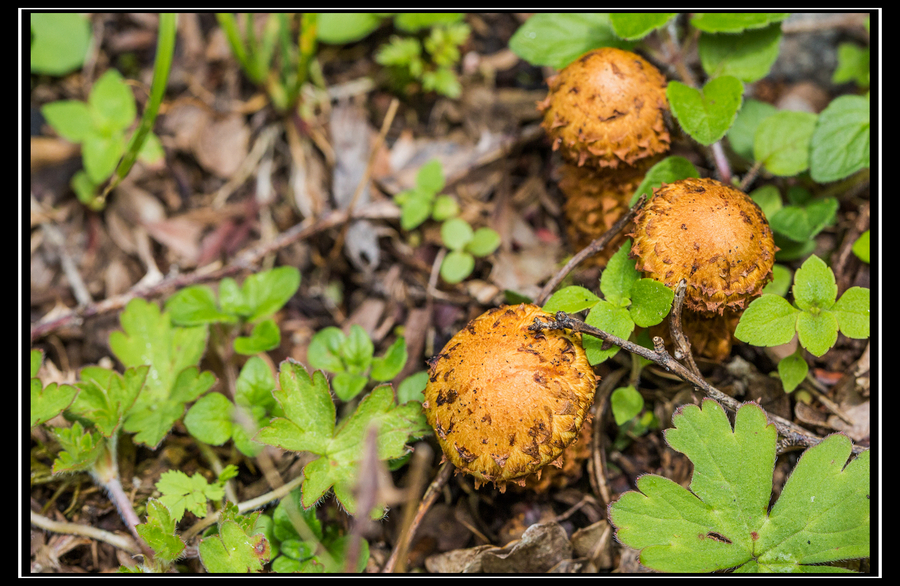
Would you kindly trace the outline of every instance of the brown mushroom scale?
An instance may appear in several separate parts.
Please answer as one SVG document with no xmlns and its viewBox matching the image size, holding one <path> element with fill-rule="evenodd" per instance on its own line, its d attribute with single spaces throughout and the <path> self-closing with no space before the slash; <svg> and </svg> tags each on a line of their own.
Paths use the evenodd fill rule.
<svg viewBox="0 0 900 586">
<path fill-rule="evenodd" d="M 611 47 L 606 47 L 586 53 L 548 80 L 549 96 L 537 105 L 544 114 L 544 127 L 553 141 L 553 149 L 559 149 L 566 158 L 580 166 L 587 165 L 597 168 L 615 168 L 622 164 L 631 165 L 639 160 L 669 150 L 670 137 L 665 125 L 664 112 L 668 110 L 665 77 L 651 64 L 637 54 Z"/>
<path fill-rule="evenodd" d="M 682 278 L 686 279 L 685 305 L 694 311 L 723 313 L 727 309 L 741 311 L 749 300 L 759 295 L 765 284 L 771 280 L 776 249 L 770 228 L 762 211 L 749 197 L 739 190 L 709 178 L 701 179 L 690 178 L 667 184 L 654 191 L 654 196 L 635 217 L 632 253 L 638 260 L 636 268 L 674 289 Z"/>
<path fill-rule="evenodd" d="M 475 319 L 453 337 L 431 363 L 423 408 L 445 455 L 457 468 L 474 476 L 480 483 L 493 482 L 503 490 L 506 482 L 524 477 L 557 460 L 563 450 L 575 439 L 593 401 L 596 379 L 582 346 L 580 335 L 563 331 L 530 332 L 528 328 L 537 316 L 549 320 L 553 317 L 532 304 L 494 308 Z"/>
</svg>

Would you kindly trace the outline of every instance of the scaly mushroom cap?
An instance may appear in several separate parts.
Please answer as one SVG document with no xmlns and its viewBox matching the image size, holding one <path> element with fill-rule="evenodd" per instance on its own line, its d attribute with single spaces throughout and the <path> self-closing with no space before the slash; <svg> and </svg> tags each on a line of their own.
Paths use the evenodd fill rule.
<svg viewBox="0 0 900 586">
<path fill-rule="evenodd" d="M 616 48 L 607 47 L 588 52 L 548 80 L 550 94 L 537 106 L 544 114 L 543 126 L 553 141 L 553 149 L 559 149 L 566 158 L 580 166 L 585 165 L 600 168 L 616 168 L 622 163 L 630 165 L 643 158 L 668 151 L 670 137 L 665 125 L 664 112 L 668 110 L 665 77 L 651 64 L 639 55 Z"/>
<path fill-rule="evenodd" d="M 473 320 L 450 340 L 441 352 L 432 360 L 423 405 L 428 422 L 434 430 L 445 456 L 459 469 L 472 475 L 481 483 L 493 482 L 503 491 L 507 481 L 520 479 L 554 461 L 576 437 L 593 401 L 596 378 L 586 356 L 579 334 L 557 330 L 536 333 L 527 330 L 537 316 L 550 320 L 554 317 L 529 303 L 492 309 Z"/>
<path fill-rule="evenodd" d="M 761 209 L 743 192 L 712 179 L 688 178 L 654 189 L 654 196 L 636 216 L 634 222 L 632 256 L 638 259 L 636 268 L 673 289 L 682 278 L 686 279 L 685 305 L 694 311 L 723 313 L 726 308 L 740 312 L 771 279 L 776 249 L 771 230 Z"/>
</svg>

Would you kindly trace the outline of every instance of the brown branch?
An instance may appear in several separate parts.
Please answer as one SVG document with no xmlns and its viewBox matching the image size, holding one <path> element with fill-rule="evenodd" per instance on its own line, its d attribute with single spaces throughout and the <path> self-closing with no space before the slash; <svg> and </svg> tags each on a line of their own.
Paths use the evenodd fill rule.
<svg viewBox="0 0 900 586">
<path fill-rule="evenodd" d="M 694 375 L 700 377 L 700 372 L 693 358 L 690 342 L 684 334 L 682 327 L 682 319 L 683 303 L 686 290 L 686 279 L 681 279 L 676 287 L 674 299 L 670 317 L 670 331 L 675 348 L 675 358 L 678 360 L 686 360 L 688 367 Z"/>
<path fill-rule="evenodd" d="M 643 206 L 647 198 L 646 194 L 641 196 L 635 204 L 606 232 L 596 239 L 570 259 L 568 263 L 543 287 L 536 301 L 536 305 L 543 305 L 554 290 L 570 271 L 587 258 L 599 252 L 632 220 L 634 216 Z"/>
<path fill-rule="evenodd" d="M 537 317 L 529 329 L 533 331 L 568 329 L 576 332 L 593 336 L 643 357 L 665 368 L 721 404 L 730 411 L 736 412 L 741 405 L 739 401 L 717 389 L 675 360 L 666 350 L 660 337 L 653 337 L 655 350 L 651 350 L 608 333 L 572 317 L 561 311 L 556 313 L 554 321 L 546 323 Z M 804 446 L 811 447 L 821 443 L 822 439 L 799 426 L 774 414 L 767 413 L 769 420 L 785 440 L 782 446 Z M 853 453 L 861 453 L 865 448 L 853 445 Z"/>
</svg>

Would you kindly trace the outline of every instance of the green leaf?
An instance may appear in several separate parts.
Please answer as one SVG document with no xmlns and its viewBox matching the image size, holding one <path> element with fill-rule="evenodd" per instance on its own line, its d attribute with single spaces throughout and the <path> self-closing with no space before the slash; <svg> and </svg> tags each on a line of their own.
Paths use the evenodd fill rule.
<svg viewBox="0 0 900 586">
<path fill-rule="evenodd" d="M 68 141 L 78 144 L 84 141 L 94 130 L 89 108 L 86 103 L 74 100 L 64 100 L 46 104 L 41 107 L 41 113 L 55 132 Z"/>
<path fill-rule="evenodd" d="M 852 43 L 840 43 L 837 50 L 837 58 L 838 64 L 832 76 L 832 84 L 842 84 L 848 82 L 854 82 L 861 88 L 869 88 L 870 80 L 870 50 L 866 47 L 860 47 Z"/>
<path fill-rule="evenodd" d="M 257 323 L 253 328 L 251 336 L 247 337 L 237 337 L 234 341 L 234 348 L 237 353 L 247 355 L 253 355 L 278 348 L 281 342 L 280 331 L 274 320 L 270 319 L 266 319 Z"/>
<path fill-rule="evenodd" d="M 702 92 L 677 81 L 670 81 L 667 87 L 667 96 L 673 113 L 684 130 L 700 143 L 708 146 L 722 138 L 734 121 L 742 102 L 743 84 L 735 77 L 726 75 L 713 79 L 706 83 Z"/>
<path fill-rule="evenodd" d="M 641 395 L 634 386 L 630 385 L 626 387 L 621 387 L 614 390 L 610 398 L 610 405 L 617 425 L 621 425 L 630 420 L 640 413 L 644 406 L 644 402 Z"/>
<path fill-rule="evenodd" d="M 763 164 L 770 173 L 780 176 L 793 176 L 806 170 L 809 166 L 810 142 L 816 125 L 817 115 L 805 112 L 781 111 L 766 118 L 758 125 L 754 139 L 754 159 Z"/>
<path fill-rule="evenodd" d="M 145 383 L 149 369 L 146 365 L 127 369 L 123 376 L 111 370 L 94 367 L 83 368 L 80 375 L 81 380 L 75 384 L 80 391 L 68 411 L 92 422 L 104 437 L 109 438 L 116 434 L 123 422 L 125 417 L 134 404 Z"/>
<path fill-rule="evenodd" d="M 846 436 L 834 435 L 804 453 L 771 512 L 767 514 L 772 491 L 777 433 L 764 412 L 757 404 L 745 404 L 737 410 L 733 432 L 722 406 L 710 399 L 703 399 L 702 408 L 690 404 L 679 409 L 673 418 L 674 428 L 666 431 L 666 439 L 672 448 L 688 456 L 695 466 L 689 491 L 670 480 L 656 475 L 644 475 L 637 480 L 638 492 L 628 492 L 610 506 L 610 520 L 617 528 L 617 538 L 628 546 L 641 550 L 641 563 L 654 570 L 669 572 L 707 572 L 737 567 L 737 571 L 784 572 L 818 571 L 822 568 L 805 568 L 801 565 L 868 556 L 869 507 L 868 502 L 868 451 L 844 468 L 852 446 Z"/>
<path fill-rule="evenodd" d="M 517 55 L 532 65 L 540 66 L 548 65 L 560 70 L 589 50 L 610 46 L 625 49 L 631 49 L 634 43 L 620 40 L 614 33 L 610 25 L 608 13 L 537 13 L 530 17 L 516 32 L 509 41 L 509 48 Z"/>
<path fill-rule="evenodd" d="M 814 313 L 804 311 L 798 315 L 796 327 L 800 344 L 811 353 L 816 356 L 821 356 L 831 348 L 836 343 L 839 327 L 835 315 L 829 311 L 821 311 Z"/>
<path fill-rule="evenodd" d="M 165 310 L 170 313 L 173 324 L 184 326 L 194 326 L 220 322 L 233 323 L 237 321 L 237 316 L 218 310 L 214 292 L 210 287 L 202 285 L 195 285 L 184 288 L 173 295 L 165 302 Z"/>
<path fill-rule="evenodd" d="M 125 422 L 124 430 L 131 433 L 135 433 L 134 441 L 145 444 L 153 448 L 157 447 L 169 432 L 174 424 L 183 416 L 186 403 L 193 401 L 212 387 L 215 383 L 215 377 L 211 372 L 205 371 L 201 373 L 197 367 L 189 367 L 180 372 L 176 379 L 168 400 L 155 404 L 146 404 L 133 408 Z"/>
<path fill-rule="evenodd" d="M 470 253 L 463 251 L 452 251 L 445 256 L 441 264 L 440 273 L 441 277 L 448 283 L 452 284 L 461 282 L 471 274 L 474 268 L 475 262 L 474 258 Z"/>
<path fill-rule="evenodd" d="M 641 277 L 640 272 L 635 269 L 635 261 L 629 257 L 631 246 L 631 239 L 626 239 L 620 248 L 610 259 L 601 276 L 600 289 L 609 303 L 621 307 L 627 307 L 631 294 L 632 287 Z"/>
<path fill-rule="evenodd" d="M 617 36 L 621 38 L 634 41 L 642 38 L 655 29 L 661 27 L 674 17 L 677 13 L 620 13 L 616 12 L 609 15 L 609 20 L 612 27 Z"/>
<path fill-rule="evenodd" d="M 243 283 L 242 290 L 251 312 L 247 319 L 251 322 L 270 317 L 284 306 L 296 293 L 299 288 L 301 276 L 295 267 L 283 266 L 248 276 Z"/>
<path fill-rule="evenodd" d="M 124 81 L 121 75 L 114 69 L 110 69 L 97 80 L 90 92 L 88 103 L 95 128 L 105 136 L 110 136 L 116 133 L 120 133 L 129 127 L 135 120 L 137 112 L 135 99 L 131 89 Z"/>
<path fill-rule="evenodd" d="M 771 184 L 767 184 L 753 191 L 749 195 L 754 202 L 760 207 L 767 219 L 771 222 L 771 219 L 783 206 L 780 193 L 777 187 Z"/>
<path fill-rule="evenodd" d="M 445 246 L 452 251 L 462 251 L 466 246 L 474 238 L 474 232 L 469 224 L 461 218 L 451 218 L 443 223 L 441 227 L 441 237 Z"/>
<path fill-rule="evenodd" d="M 744 342 L 758 346 L 777 346 L 791 341 L 796 330 L 797 318 L 801 312 L 782 297 L 769 294 L 764 294 L 752 302 L 744 312 L 735 331 L 735 337 Z"/>
<path fill-rule="evenodd" d="M 653 166 L 644 177 L 631 199 L 629 205 L 633 206 L 642 195 L 646 194 L 649 198 L 653 196 L 653 190 L 659 187 L 664 183 L 669 183 L 690 177 L 699 178 L 699 173 L 692 163 L 683 157 L 677 156 L 669 156 Z"/>
<path fill-rule="evenodd" d="M 30 69 L 32 73 L 61 76 L 81 68 L 86 58 L 91 41 L 91 25 L 85 15 L 78 13 L 41 13 L 37 12 L 30 15 L 30 21 L 32 38 L 30 50 Z"/>
<path fill-rule="evenodd" d="M 781 24 L 773 24 L 761 29 L 746 31 L 739 35 L 727 34 L 701 34 L 698 44 L 698 50 L 703 68 L 711 78 L 729 74 L 746 83 L 753 83 L 767 76 L 778 55 L 781 35 Z"/>
<path fill-rule="evenodd" d="M 428 219 L 432 212 L 433 202 L 433 196 L 420 190 L 416 189 L 400 193 L 406 196 L 401 208 L 401 215 L 400 222 L 403 229 L 408 231 L 416 228 Z"/>
<path fill-rule="evenodd" d="M 329 326 L 316 333 L 311 340 L 307 352 L 307 360 L 312 368 L 334 373 L 343 372 L 345 368 L 342 357 L 342 346 L 347 338 L 338 327 Z"/>
<path fill-rule="evenodd" d="M 862 261 L 868 264 L 870 263 L 870 230 L 865 230 L 854 243 L 852 247 L 853 253 Z"/>
<path fill-rule="evenodd" d="M 221 500 L 225 494 L 222 487 L 216 484 L 210 485 L 200 473 L 189 476 L 179 470 L 171 470 L 162 473 L 155 486 L 162 494 L 160 500 L 169 510 L 175 521 L 181 520 L 186 510 L 201 518 L 207 517 L 207 500 Z"/>
<path fill-rule="evenodd" d="M 762 293 L 776 295 L 781 297 L 785 297 L 790 289 L 793 279 L 793 275 L 792 271 L 783 265 L 775 264 L 773 267 L 773 280 L 763 288 Z"/>
<path fill-rule="evenodd" d="M 798 352 L 782 359 L 779 363 L 777 368 L 785 393 L 791 393 L 805 379 L 809 369 L 808 365 L 801 354 Z"/>
<path fill-rule="evenodd" d="M 594 326 L 620 338 L 627 339 L 635 327 L 628 310 L 614 305 L 605 300 L 600 300 L 591 310 L 585 320 L 587 324 Z M 603 349 L 604 342 L 594 337 L 584 337 L 583 343 L 586 354 L 591 365 L 596 365 L 615 355 L 621 349 L 617 346 L 611 346 L 607 349 Z"/>
<path fill-rule="evenodd" d="M 837 294 L 837 287 L 832 270 L 817 255 L 811 255 L 796 272 L 792 291 L 795 303 L 801 310 L 809 310 L 813 308 L 829 310 L 834 304 Z"/>
<path fill-rule="evenodd" d="M 493 229 L 486 227 L 481 227 L 475 231 L 471 240 L 465 247 L 466 251 L 477 257 L 484 257 L 493 253 L 500 246 L 500 235 Z"/>
<path fill-rule="evenodd" d="M 357 374 L 365 374 L 370 367 L 374 351 L 374 346 L 369 336 L 363 328 L 357 324 L 352 324 L 349 334 L 342 344 L 341 349 L 341 354 L 345 364 L 350 372 Z"/>
<path fill-rule="evenodd" d="M 311 377 L 301 364 L 288 360 L 281 363 L 279 374 L 281 388 L 273 391 L 273 395 L 283 410 L 284 417 L 272 419 L 269 425 L 259 430 L 255 439 L 263 443 L 291 451 L 308 451 L 320 454 L 325 453 L 328 442 L 333 434 L 335 422 L 335 407 L 330 394 L 327 381 L 323 373 L 316 371 Z"/>
<path fill-rule="evenodd" d="M 432 216 L 435 221 L 442 222 L 458 215 L 460 211 L 459 205 L 453 197 L 448 195 L 438 195 L 434 200 L 434 204 L 432 212 Z"/>
<path fill-rule="evenodd" d="M 422 51 L 421 42 L 416 38 L 404 37 L 393 35 L 388 43 L 381 46 L 375 56 L 376 62 L 382 65 L 389 66 L 408 66 L 412 71 L 412 64 L 421 61 L 420 58 Z"/>
<path fill-rule="evenodd" d="M 53 432 L 61 448 L 52 467 L 53 474 L 68 472 L 73 472 L 90 469 L 105 450 L 105 443 L 99 433 L 84 429 L 79 421 L 75 421 L 70 428 L 54 428 Z"/>
<path fill-rule="evenodd" d="M 93 183 L 99 185 L 111 176 L 124 152 L 125 146 L 124 134 L 120 131 L 108 136 L 91 133 L 86 136 L 82 144 L 82 155 L 85 170 Z"/>
<path fill-rule="evenodd" d="M 733 150 L 741 156 L 749 160 L 753 160 L 753 150 L 756 130 L 763 120 L 778 112 L 777 108 L 768 103 L 752 99 L 746 99 L 743 104 L 733 124 L 726 134 Z"/>
<path fill-rule="evenodd" d="M 269 560 L 269 546 L 264 536 L 260 534 L 251 534 L 240 526 L 236 521 L 230 521 L 219 522 L 219 531 L 217 535 L 201 540 L 199 547 L 200 560 L 209 573 L 237 573 L 260 572 L 264 563 Z"/>
<path fill-rule="evenodd" d="M 275 387 L 275 380 L 267 363 L 261 357 L 255 356 L 246 361 L 235 383 L 235 403 L 248 408 L 253 407 L 260 407 L 269 412 L 273 412 L 278 406 L 271 392 Z"/>
<path fill-rule="evenodd" d="M 797 242 L 804 242 L 810 240 L 823 229 L 834 221 L 839 205 L 838 199 L 831 197 L 813 200 L 802 206 L 784 206 L 767 218 L 774 231 Z"/>
<path fill-rule="evenodd" d="M 434 196 L 444 189 L 445 185 L 445 179 L 441 163 L 439 159 L 433 158 L 420 167 L 416 176 L 416 186 L 424 193 Z"/>
<path fill-rule="evenodd" d="M 184 424 L 190 434 L 197 439 L 205 443 L 217 446 L 222 445 L 231 438 L 233 430 L 233 415 L 235 407 L 222 393 L 210 393 L 197 401 L 188 411 L 184 418 Z"/>
<path fill-rule="evenodd" d="M 406 343 L 404 338 L 400 337 L 388 348 L 383 357 L 375 357 L 372 362 L 371 378 L 377 381 L 386 382 L 391 380 L 398 375 L 405 365 L 408 358 Z"/>
<path fill-rule="evenodd" d="M 420 371 L 407 376 L 397 387 L 396 392 L 398 404 L 402 405 L 408 402 L 413 401 L 424 402 L 424 390 L 428 381 L 428 371 Z"/>
<path fill-rule="evenodd" d="M 810 166 L 811 177 L 816 181 L 821 183 L 839 180 L 857 171 L 870 166 L 870 107 L 868 98 L 863 96 L 842 96 L 833 100 L 819 116 L 811 139 Z"/>
<path fill-rule="evenodd" d="M 700 30 L 709 33 L 738 33 L 747 29 L 754 29 L 766 26 L 770 23 L 783 21 L 790 13 L 697 13 L 691 20 L 691 25 Z"/>
<path fill-rule="evenodd" d="M 394 24 L 397 28 L 406 32 L 414 32 L 437 25 L 446 24 L 450 24 L 461 21 L 464 17 L 464 13 L 398 13 L 394 18 Z"/>
<path fill-rule="evenodd" d="M 340 12 L 334 13 L 327 12 L 318 14 L 317 33 L 318 40 L 323 43 L 334 44 L 343 44 L 360 40 L 376 30 L 382 22 L 382 16 L 374 13 L 352 13 Z"/>
<path fill-rule="evenodd" d="M 631 292 L 631 304 L 629 312 L 635 324 L 641 327 L 649 327 L 661 323 L 670 311 L 674 298 L 674 292 L 663 284 L 648 278 L 643 278 L 634 283 Z"/>
<path fill-rule="evenodd" d="M 559 311 L 564 311 L 568 313 L 576 313 L 592 307 L 601 299 L 588 289 L 580 286 L 569 286 L 555 292 L 548 300 L 543 307 L 543 311 L 553 314 Z"/>
<path fill-rule="evenodd" d="M 219 303 L 223 312 L 231 315 L 240 316 L 250 315 L 253 311 L 248 300 L 245 295 L 244 292 L 234 279 L 227 277 L 220 281 L 218 290 L 219 296 Z"/>
<path fill-rule="evenodd" d="M 335 395 L 343 401 L 349 401 L 358 395 L 365 387 L 368 382 L 368 377 L 362 374 L 358 374 L 346 372 L 342 372 L 335 375 L 331 382 Z"/>
<path fill-rule="evenodd" d="M 77 387 L 67 384 L 59 385 L 53 382 L 44 387 L 41 380 L 36 376 L 43 358 L 43 353 L 39 350 L 31 350 L 30 415 L 31 427 L 47 422 L 69 407 L 75 399 L 79 391 Z"/>
<path fill-rule="evenodd" d="M 156 559 L 165 564 L 170 564 L 179 558 L 184 550 L 185 545 L 176 532 L 176 520 L 165 505 L 159 500 L 151 498 L 147 502 L 146 508 L 147 514 L 147 519 L 145 523 L 137 525 L 135 529 L 140 536 L 154 552 Z"/>
</svg>

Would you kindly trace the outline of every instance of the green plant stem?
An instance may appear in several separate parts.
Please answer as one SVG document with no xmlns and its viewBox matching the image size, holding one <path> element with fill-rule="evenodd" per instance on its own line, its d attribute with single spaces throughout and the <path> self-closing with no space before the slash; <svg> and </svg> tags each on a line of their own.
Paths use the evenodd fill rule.
<svg viewBox="0 0 900 586">
<path fill-rule="evenodd" d="M 124 155 L 117 168 L 113 179 L 102 192 L 100 199 L 104 200 L 107 196 L 129 173 L 135 162 L 147 136 L 152 130 L 165 92 L 173 58 L 177 27 L 177 15 L 173 13 L 161 13 L 160 18 L 158 35 L 157 52 L 149 99 L 143 113 L 140 124 L 131 139 Z"/>
<path fill-rule="evenodd" d="M 695 386 L 699 390 L 735 413 L 740 406 L 738 401 L 712 386 L 701 377 L 693 373 L 673 358 L 665 349 L 662 339 L 658 336 L 653 338 L 655 350 L 651 350 L 608 333 L 570 316 L 564 312 L 558 311 L 553 322 L 545 322 L 536 317 L 529 330 L 539 332 L 545 329 L 568 329 L 576 332 L 593 336 L 650 360 Z M 803 428 L 774 414 L 768 413 L 769 420 L 776 428 L 779 434 L 787 440 L 785 445 L 790 446 L 799 445 L 809 447 L 817 445 L 824 441 Z M 861 453 L 865 449 L 854 444 L 853 453 Z"/>
</svg>

